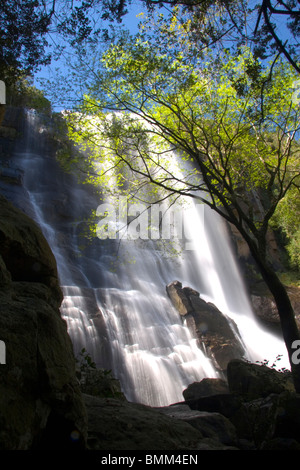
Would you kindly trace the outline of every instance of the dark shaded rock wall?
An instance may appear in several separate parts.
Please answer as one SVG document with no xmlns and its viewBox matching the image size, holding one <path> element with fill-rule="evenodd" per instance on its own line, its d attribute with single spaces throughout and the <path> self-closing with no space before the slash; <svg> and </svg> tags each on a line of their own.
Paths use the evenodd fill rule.
<svg viewBox="0 0 300 470">
<path fill-rule="evenodd" d="M 71 341 L 67 333 L 66 323 L 61 318 L 59 308 L 62 298 L 62 294 L 58 283 L 55 259 L 42 233 L 33 221 L 1 196 L 0 202 L 0 339 L 4 342 L 6 350 L 5 364 L 0 364 L 0 450 L 18 450 L 40 448 L 66 449 L 85 446 L 86 436 L 86 413 L 78 383 L 75 374 L 75 361 Z"/>
</svg>

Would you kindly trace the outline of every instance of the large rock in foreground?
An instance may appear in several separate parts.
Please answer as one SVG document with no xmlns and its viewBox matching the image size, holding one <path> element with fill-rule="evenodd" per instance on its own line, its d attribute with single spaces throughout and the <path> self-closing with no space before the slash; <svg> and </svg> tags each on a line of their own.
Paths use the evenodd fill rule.
<svg viewBox="0 0 300 470">
<path fill-rule="evenodd" d="M 300 450 L 300 396 L 296 394 L 289 382 L 291 373 L 286 372 L 282 373 L 266 367 L 234 359 L 228 365 L 229 384 L 219 379 L 207 378 L 188 387 L 184 393 L 185 401 L 164 407 L 154 408 L 114 397 L 83 395 L 88 414 L 88 449 L 104 451 L 126 450 L 163 451 L 234 450 Z"/>
<path fill-rule="evenodd" d="M 244 357 L 245 351 L 239 338 L 238 328 L 234 322 L 217 309 L 214 305 L 203 300 L 197 291 L 189 287 L 183 287 L 179 281 L 174 281 L 165 288 L 172 303 L 179 313 L 185 318 L 187 325 L 192 332 L 194 336 L 198 338 L 199 346 L 203 348 L 213 360 L 216 367 L 222 371 L 226 371 L 227 365 L 233 359 Z"/>
<path fill-rule="evenodd" d="M 230 422 L 220 415 L 195 412 L 191 411 L 187 406 L 169 407 L 158 409 L 154 409 L 148 406 L 111 398 L 103 398 L 87 395 L 83 395 L 88 413 L 88 445 L 90 450 L 136 450 L 161 450 L 168 451 L 193 450 L 224 450 L 235 443 L 235 431 Z"/>
<path fill-rule="evenodd" d="M 254 364 L 240 360 L 233 360 L 228 365 L 227 375 L 228 379 L 228 391 L 214 379 L 205 379 L 206 384 L 199 383 L 197 387 L 193 387 L 193 394 L 183 392 L 186 397 L 185 403 L 191 410 L 222 415 L 229 420 L 234 427 L 237 438 L 236 446 L 242 450 L 300 450 L 300 395 L 295 392 L 289 371 L 280 372 L 262 365 Z M 227 425 L 227 421 L 223 421 L 223 428 L 216 426 L 218 421 L 214 421 L 214 428 L 223 432 L 217 436 L 222 442 L 230 436 L 234 436 Z"/>
<path fill-rule="evenodd" d="M 0 202 L 0 296 L 1 307 L 0 322 L 0 340 L 5 343 L 6 354 L 5 363 L 0 364 L 0 450 L 61 449 L 84 448 L 86 439 L 86 413 L 75 372 L 75 361 L 71 341 L 68 335 L 66 324 L 60 316 L 59 308 L 62 297 L 57 276 L 55 259 L 42 233 L 33 221 L 1 197 Z"/>
</svg>

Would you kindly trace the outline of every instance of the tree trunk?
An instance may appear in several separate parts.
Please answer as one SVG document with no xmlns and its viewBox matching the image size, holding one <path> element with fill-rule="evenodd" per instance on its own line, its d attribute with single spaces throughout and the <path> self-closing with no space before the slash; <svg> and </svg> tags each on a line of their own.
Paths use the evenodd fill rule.
<svg viewBox="0 0 300 470">
<path fill-rule="evenodd" d="M 300 336 L 295 317 L 294 311 L 289 297 L 285 287 L 280 280 L 273 268 L 256 253 L 258 252 L 252 252 L 265 282 L 272 294 L 277 307 L 280 320 L 283 337 L 287 350 L 291 367 L 292 374 L 295 388 L 297 393 L 300 393 L 300 363 L 296 364 L 300 361 L 293 361 L 293 354 L 295 358 L 295 345 L 293 348 L 293 343 L 300 340 Z"/>
</svg>

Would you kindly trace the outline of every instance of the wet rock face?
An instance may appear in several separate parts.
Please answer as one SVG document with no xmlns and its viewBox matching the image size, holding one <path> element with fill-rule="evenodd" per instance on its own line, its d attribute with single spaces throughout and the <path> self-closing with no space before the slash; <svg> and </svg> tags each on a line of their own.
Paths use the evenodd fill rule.
<svg viewBox="0 0 300 470">
<path fill-rule="evenodd" d="M 13 281 L 38 282 L 44 284 L 52 290 L 52 297 L 56 299 L 58 307 L 62 300 L 62 293 L 59 284 L 57 273 L 56 261 L 46 240 L 41 231 L 33 222 L 30 218 L 17 209 L 2 196 L 0 194 L 0 253 Z"/>
<path fill-rule="evenodd" d="M 187 325 L 194 335 L 198 340 L 199 344 L 212 359 L 215 363 L 216 368 L 225 371 L 229 361 L 236 358 L 244 357 L 245 351 L 239 338 L 238 328 L 234 322 L 217 309 L 214 305 L 203 300 L 198 292 L 189 287 L 183 287 L 179 281 L 175 281 L 166 286 L 168 295 L 172 303 L 179 313 L 185 318 Z"/>
<path fill-rule="evenodd" d="M 0 364 L 0 450 L 53 449 L 67 449 L 75 447 L 84 447 L 86 438 L 86 412 L 75 374 L 75 362 L 71 341 L 68 335 L 66 325 L 60 315 L 59 308 L 62 298 L 57 276 L 55 259 L 41 232 L 34 222 L 1 197 L 0 202 L 0 339 L 5 345 L 5 363 Z"/>
<path fill-rule="evenodd" d="M 186 315 L 193 312 L 193 308 L 190 296 L 194 296 L 199 297 L 199 293 L 189 288 L 183 288 L 181 283 L 179 281 L 175 281 L 170 283 L 166 288 L 168 295 L 172 302 L 174 306 L 182 316 Z"/>
<path fill-rule="evenodd" d="M 252 294 L 251 299 L 253 310 L 259 320 L 271 330 L 281 333 L 280 319 L 277 307 L 271 295 L 267 293 L 262 294 Z M 289 296 L 295 313 L 295 318 L 299 329 L 300 327 L 300 288 L 296 286 L 287 287 L 287 292 Z"/>
</svg>

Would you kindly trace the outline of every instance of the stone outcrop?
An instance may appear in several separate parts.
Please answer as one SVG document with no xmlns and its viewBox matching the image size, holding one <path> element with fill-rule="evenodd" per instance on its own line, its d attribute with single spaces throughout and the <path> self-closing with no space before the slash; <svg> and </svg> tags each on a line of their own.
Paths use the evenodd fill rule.
<svg viewBox="0 0 300 470">
<path fill-rule="evenodd" d="M 190 409 L 210 413 L 218 413 L 227 418 L 234 427 L 236 434 L 235 446 L 242 450 L 300 450 L 300 396 L 296 394 L 291 379 L 291 374 L 287 372 L 279 372 L 263 365 L 253 364 L 240 360 L 229 361 L 227 373 L 228 381 L 228 392 L 224 393 L 218 388 L 213 391 L 214 385 L 213 383 L 209 393 L 204 397 L 201 390 L 198 399 L 194 394 L 192 399 L 188 398 L 182 404 L 188 405 Z"/>
<path fill-rule="evenodd" d="M 198 443 L 202 437 L 201 433 L 196 431 L 183 421 L 175 422 L 170 418 L 164 416 L 157 411 L 147 406 L 122 401 L 111 398 L 102 398 L 89 395 L 85 395 L 85 401 L 88 413 L 88 446 L 92 450 L 175 450 L 187 448 L 192 449 L 196 449 Z"/>
<path fill-rule="evenodd" d="M 257 317 L 264 323 L 276 327 L 276 325 L 279 325 L 280 321 L 277 308 L 275 303 L 273 299 L 269 296 L 257 295 L 251 295 L 251 301 L 253 310 Z"/>
<path fill-rule="evenodd" d="M 75 360 L 65 321 L 61 318 L 59 308 L 62 298 L 57 275 L 55 259 L 41 231 L 32 220 L 8 202 L 5 198 L 0 197 L 0 300 L 1 304 L 0 323 L 0 339 L 5 345 L 6 358 L 4 363 L 0 364 L 0 450 L 60 449 L 84 448 L 86 440 L 86 413 L 75 371 Z"/>
<path fill-rule="evenodd" d="M 199 382 L 195 382 L 189 385 L 183 392 L 183 396 L 185 400 L 192 400 L 201 397 L 220 394 L 229 393 L 228 385 L 226 381 L 222 379 L 216 378 L 204 378 Z"/>
<path fill-rule="evenodd" d="M 268 327 L 276 330 L 280 331 L 280 319 L 277 307 L 273 298 L 270 294 L 266 293 L 254 293 L 251 295 L 251 299 L 253 310 L 259 320 Z M 295 317 L 299 330 L 300 328 L 300 287 L 287 286 L 286 288 L 292 304 L 295 313 Z"/>
<path fill-rule="evenodd" d="M 217 412 L 212 412 L 191 410 L 189 406 L 182 404 L 176 404 L 171 406 L 159 409 L 160 412 L 177 420 L 181 420 L 189 424 L 194 428 L 201 432 L 202 436 L 201 440 L 197 443 L 200 450 L 204 443 L 209 451 L 209 447 L 216 448 L 219 446 L 230 446 L 234 448 L 238 443 L 236 430 L 233 424 L 223 415 Z"/>
<path fill-rule="evenodd" d="M 187 325 L 193 334 L 198 340 L 199 345 L 213 360 L 217 368 L 222 371 L 226 370 L 227 365 L 230 360 L 243 357 L 245 353 L 245 351 L 239 338 L 238 328 L 234 322 L 217 309 L 214 305 L 203 300 L 198 292 L 188 287 L 183 287 L 179 281 L 174 281 L 166 287 L 168 295 L 173 305 L 184 318 Z"/>
<path fill-rule="evenodd" d="M 232 447 L 236 440 L 236 435 L 234 427 L 225 417 L 217 413 L 211 413 L 194 411 L 184 404 L 156 409 L 143 405 L 110 398 L 102 398 L 89 395 L 84 395 L 85 402 L 88 413 L 88 446 L 90 450 L 163 450 L 167 451 L 192 450 L 224 450 Z"/>
</svg>

